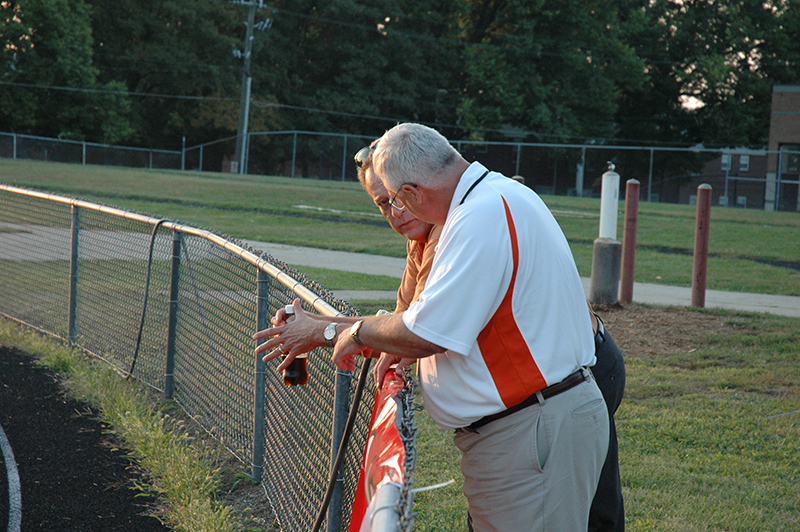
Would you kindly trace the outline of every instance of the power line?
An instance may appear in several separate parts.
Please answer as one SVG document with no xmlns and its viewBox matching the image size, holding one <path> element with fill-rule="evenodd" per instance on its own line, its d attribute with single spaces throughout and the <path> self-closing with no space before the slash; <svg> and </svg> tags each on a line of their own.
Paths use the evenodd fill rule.
<svg viewBox="0 0 800 532">
<path fill-rule="evenodd" d="M 220 101 L 238 101 L 233 98 L 206 96 L 175 95 L 155 93 L 148 93 L 103 89 L 59 86 L 13 82 L 0 81 L 0 85 L 4 85 L 21 87 L 70 92 L 95 93 L 128 96 L 149 97 L 165 99 L 199 100 Z"/>
<path fill-rule="evenodd" d="M 120 91 L 105 89 L 95 89 L 10 82 L 0 81 L 0 85 L 14 86 L 47 90 L 54 90 L 70 92 L 102 93 L 126 96 L 150 97 L 165 99 L 176 99 L 202 101 L 239 102 L 237 98 L 174 95 L 150 93 Z M 409 118 L 397 118 L 309 107 L 256 100 L 251 106 L 262 108 L 278 108 L 330 115 L 371 120 L 393 124 L 409 121 Z M 456 130 L 504 134 L 505 130 L 493 128 L 483 128 L 435 122 L 419 122 L 431 127 L 440 128 L 447 128 Z M 585 136 L 574 136 L 551 134 L 532 131 L 527 132 L 542 139 L 571 140 L 585 140 Z M 615 139 L 624 141 L 629 139 Z"/>
</svg>

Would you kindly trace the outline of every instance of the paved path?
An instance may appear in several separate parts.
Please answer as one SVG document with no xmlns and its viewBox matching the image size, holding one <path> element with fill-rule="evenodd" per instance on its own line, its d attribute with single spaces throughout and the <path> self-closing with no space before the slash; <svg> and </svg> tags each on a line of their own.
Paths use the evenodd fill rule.
<svg viewBox="0 0 800 532">
<path fill-rule="evenodd" d="M 353 253 L 251 241 L 244 241 L 253 248 L 267 252 L 277 259 L 291 265 L 323 267 L 330 269 L 396 277 L 401 278 L 405 265 L 405 259 L 358 253 Z M 705 308 L 720 308 L 730 310 L 767 313 L 792 317 L 800 317 L 800 297 L 706 290 Z M 674 306 L 691 306 L 691 288 L 634 282 L 633 301 L 639 303 Z M 344 300 L 363 299 L 393 299 L 397 294 L 393 291 L 371 291 L 344 290 L 333 292 L 337 297 Z M 584 289 L 588 296 L 590 279 L 582 278 Z"/>
</svg>

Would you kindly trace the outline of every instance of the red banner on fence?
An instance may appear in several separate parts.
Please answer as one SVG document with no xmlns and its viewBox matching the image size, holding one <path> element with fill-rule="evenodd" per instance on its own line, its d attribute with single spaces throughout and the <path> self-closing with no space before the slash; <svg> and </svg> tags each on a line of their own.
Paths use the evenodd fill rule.
<svg viewBox="0 0 800 532">
<path fill-rule="evenodd" d="M 381 388 L 377 394 L 370 424 L 370 430 L 364 455 L 350 523 L 349 532 L 369 532 L 371 528 L 371 520 L 374 509 L 374 499 L 379 487 L 386 483 L 393 483 L 399 486 L 403 483 L 403 465 L 405 450 L 397 428 L 398 400 L 396 396 L 404 387 L 404 380 L 391 369 L 385 376 Z"/>
</svg>

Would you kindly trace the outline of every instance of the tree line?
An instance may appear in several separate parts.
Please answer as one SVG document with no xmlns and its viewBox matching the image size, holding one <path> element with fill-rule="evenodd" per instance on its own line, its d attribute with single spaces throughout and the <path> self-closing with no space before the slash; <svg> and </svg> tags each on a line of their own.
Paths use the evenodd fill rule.
<svg viewBox="0 0 800 532">
<path fill-rule="evenodd" d="M 800 84 L 800 0 L 327 0 L 283 0 L 256 2 L 249 74 L 252 78 L 249 131 L 310 130 L 377 136 L 399 121 L 417 121 L 434 126 L 450 138 L 547 142 L 764 147 L 768 136 L 772 85 Z M 205 142 L 236 135 L 244 61 L 246 26 L 249 8 L 243 0 L 0 0 L 2 55 L 0 69 L 0 131 L 168 149 Z"/>
</svg>

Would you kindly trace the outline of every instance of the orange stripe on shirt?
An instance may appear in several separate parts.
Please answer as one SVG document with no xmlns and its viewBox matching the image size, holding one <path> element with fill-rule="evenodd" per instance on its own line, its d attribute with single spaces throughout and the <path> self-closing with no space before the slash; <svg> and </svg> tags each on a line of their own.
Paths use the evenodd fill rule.
<svg viewBox="0 0 800 532">
<path fill-rule="evenodd" d="M 513 269 L 511 281 L 506 294 L 498 309 L 478 336 L 478 343 L 480 350 L 502 400 L 506 407 L 514 406 L 536 392 L 546 387 L 546 383 L 514 318 L 512 306 L 513 291 L 519 263 L 519 251 L 516 230 L 508 205 L 503 197 L 504 206 L 512 244 Z"/>
</svg>

